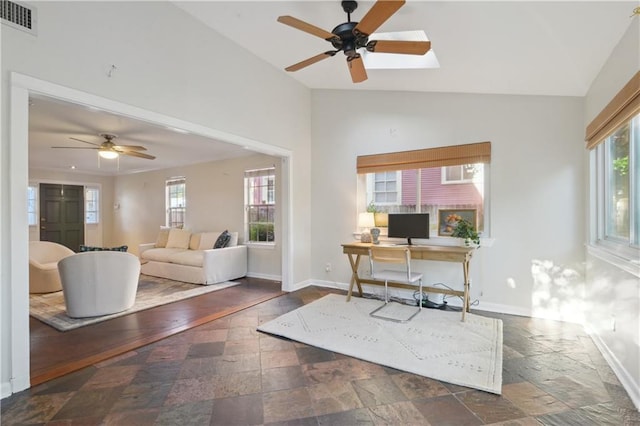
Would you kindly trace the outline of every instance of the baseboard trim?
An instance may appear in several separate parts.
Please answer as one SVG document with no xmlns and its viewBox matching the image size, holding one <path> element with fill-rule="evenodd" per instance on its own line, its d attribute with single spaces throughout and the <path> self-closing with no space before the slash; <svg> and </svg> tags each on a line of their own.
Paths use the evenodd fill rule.
<svg viewBox="0 0 640 426">
<path fill-rule="evenodd" d="M 0 385 L 0 399 L 4 399 L 12 394 L 12 388 L 10 382 L 2 382 Z"/>
<path fill-rule="evenodd" d="M 259 273 L 247 272 L 246 276 L 251 278 L 264 279 L 274 281 L 282 281 L 282 277 L 279 275 L 263 274 Z"/>
<path fill-rule="evenodd" d="M 292 284 L 289 288 L 283 288 L 283 291 L 291 292 L 295 291 L 314 285 L 316 285 L 316 281 L 312 280 L 306 280 L 296 283 Z"/>
<path fill-rule="evenodd" d="M 619 361 L 615 355 L 601 338 L 598 333 L 589 326 L 585 324 L 585 330 L 589 335 L 596 346 L 605 359 L 607 363 L 623 386 L 638 411 L 640 411 L 640 383 L 636 382 L 633 378 Z"/>
<path fill-rule="evenodd" d="M 521 316 L 532 317 L 531 310 L 505 305 L 480 302 L 477 306 L 472 306 L 472 310 L 477 309 L 477 310 Z M 349 284 L 340 282 L 319 280 L 315 280 L 309 285 L 315 285 L 323 287 L 332 288 L 348 291 Z M 383 286 L 363 284 L 363 292 L 370 294 L 377 294 L 382 295 Z M 402 298 L 409 299 L 413 296 L 410 290 L 393 289 L 389 288 L 390 295 L 402 294 Z M 450 296 L 445 299 L 450 306 L 462 308 L 462 300 L 454 296 Z"/>
</svg>

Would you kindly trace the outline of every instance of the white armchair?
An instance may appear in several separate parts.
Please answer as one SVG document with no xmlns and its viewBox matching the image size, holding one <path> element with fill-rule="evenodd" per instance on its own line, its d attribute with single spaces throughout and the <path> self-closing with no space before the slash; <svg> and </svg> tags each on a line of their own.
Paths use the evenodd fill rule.
<svg viewBox="0 0 640 426">
<path fill-rule="evenodd" d="M 130 253 L 114 251 L 94 251 L 80 253 L 64 258 L 58 265 L 68 317 L 76 318 L 100 316 L 124 311 L 132 307 L 135 301 L 140 272 L 140 264 L 138 258 Z"/>
<path fill-rule="evenodd" d="M 58 271 L 58 261 L 75 253 L 72 250 L 60 244 L 46 241 L 31 241 L 29 244 L 29 293 L 48 293 L 62 290 L 62 287 Z"/>
</svg>

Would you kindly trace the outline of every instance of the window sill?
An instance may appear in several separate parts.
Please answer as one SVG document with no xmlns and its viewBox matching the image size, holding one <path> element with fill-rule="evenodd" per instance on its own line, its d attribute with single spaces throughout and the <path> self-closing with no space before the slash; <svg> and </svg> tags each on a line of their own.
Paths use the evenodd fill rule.
<svg viewBox="0 0 640 426">
<path fill-rule="evenodd" d="M 618 253 L 612 251 L 600 245 L 594 244 L 586 244 L 587 253 L 604 261 L 639 278 L 640 278 L 640 262 L 636 259 L 630 259 L 622 256 Z"/>
<path fill-rule="evenodd" d="M 245 243 L 245 245 L 250 248 L 263 249 L 267 249 L 272 250 L 276 248 L 276 244 L 275 243 L 271 243 L 263 242 L 265 243 L 257 242 L 249 242 Z"/>
</svg>

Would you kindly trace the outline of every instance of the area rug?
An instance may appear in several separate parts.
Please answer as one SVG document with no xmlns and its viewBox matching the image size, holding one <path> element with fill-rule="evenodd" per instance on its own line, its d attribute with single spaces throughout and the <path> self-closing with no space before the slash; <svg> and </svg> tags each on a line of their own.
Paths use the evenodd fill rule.
<svg viewBox="0 0 640 426">
<path fill-rule="evenodd" d="M 76 319 L 68 317 L 66 314 L 63 291 L 45 294 L 30 294 L 30 315 L 61 331 L 66 331 L 147 309 L 231 287 L 240 284 L 236 282 L 226 282 L 210 285 L 200 285 L 180 282 L 141 274 L 134 306 L 128 310 L 119 313 L 97 317 Z"/>
<path fill-rule="evenodd" d="M 461 322 L 461 313 L 431 309 L 424 309 L 408 323 L 399 323 L 370 317 L 369 312 L 381 305 L 381 301 L 354 297 L 348 303 L 345 296 L 331 294 L 259 326 L 260 331 L 284 337 L 310 345 L 404 371 L 454 384 L 473 388 L 501 395 L 502 377 L 502 320 L 467 313 L 465 322 Z M 388 317 L 397 318 L 408 317 L 416 307 L 392 303 L 378 313 Z"/>
</svg>

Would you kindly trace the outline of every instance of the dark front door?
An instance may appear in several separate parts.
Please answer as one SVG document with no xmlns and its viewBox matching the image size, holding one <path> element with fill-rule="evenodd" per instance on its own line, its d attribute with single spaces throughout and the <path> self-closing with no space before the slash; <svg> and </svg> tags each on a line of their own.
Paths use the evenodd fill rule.
<svg viewBox="0 0 640 426">
<path fill-rule="evenodd" d="M 84 243 L 84 186 L 53 184 L 40 184 L 40 240 L 55 242 L 66 246 L 74 251 L 78 251 L 80 245 Z"/>
</svg>

